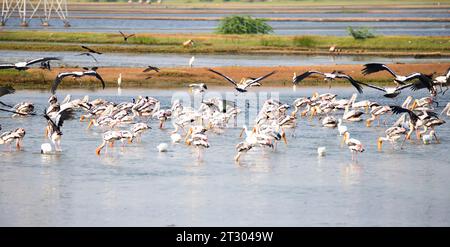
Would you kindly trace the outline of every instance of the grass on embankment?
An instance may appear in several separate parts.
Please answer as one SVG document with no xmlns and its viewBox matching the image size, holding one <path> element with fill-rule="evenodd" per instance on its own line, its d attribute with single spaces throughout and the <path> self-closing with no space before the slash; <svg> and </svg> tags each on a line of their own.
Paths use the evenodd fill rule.
<svg viewBox="0 0 450 247">
<path fill-rule="evenodd" d="M 231 86 L 229 82 L 203 68 L 161 68 L 160 72 L 143 73 L 141 68 L 99 68 L 98 71 L 104 79 L 108 87 L 117 87 L 117 76 L 122 72 L 122 88 L 129 88 L 137 87 L 146 88 L 186 88 L 191 83 L 197 83 L 201 82 L 206 83 L 210 86 Z M 247 76 L 257 77 L 268 73 L 274 70 L 278 72 L 263 81 L 263 86 L 274 87 L 281 86 L 292 87 L 292 76 L 295 71 L 298 75 L 308 70 L 317 70 L 325 72 L 335 70 L 341 70 L 350 75 L 357 80 L 373 83 L 380 85 L 393 85 L 393 81 L 392 76 L 384 72 L 377 73 L 370 75 L 364 77 L 361 73 L 362 65 L 325 65 L 321 66 L 289 66 L 267 67 L 225 67 L 215 68 L 219 71 L 237 80 Z M 42 89 L 49 90 L 54 79 L 59 72 L 79 71 L 79 68 L 56 68 L 51 71 L 44 71 L 40 69 L 31 69 L 27 71 L 4 70 L 0 70 L 0 85 L 12 84 L 17 89 Z M 395 64 L 389 65 L 392 69 L 400 74 L 407 74 L 418 71 L 425 73 L 437 72 L 439 74 L 445 73 L 450 66 L 450 62 L 441 64 Z M 100 83 L 87 77 L 76 80 L 69 78 L 65 78 L 59 88 L 100 88 Z M 300 85 L 309 86 L 326 86 L 322 77 L 305 79 Z M 336 80 L 333 85 L 349 86 L 350 84 L 343 80 Z M 147 76 L 153 77 L 146 81 Z"/>
<path fill-rule="evenodd" d="M 106 52 L 127 52 L 134 53 L 149 52 L 172 53 L 280 53 L 328 53 L 329 48 L 334 45 L 344 54 L 384 53 L 382 55 L 400 55 L 426 53 L 440 53 L 444 55 L 450 55 L 450 37 L 389 36 L 380 36 L 364 40 L 356 40 L 351 37 L 321 36 L 288 36 L 266 35 L 233 35 L 203 34 L 194 35 L 186 34 L 138 34 L 130 39 L 125 43 L 119 33 L 81 33 L 34 31 L 1 31 L 0 36 L 0 49 L 7 50 L 31 50 L 54 51 L 81 51 L 79 44 L 94 44 L 93 48 Z M 187 48 L 182 46 L 182 43 L 189 39 L 196 41 L 194 47 Z"/>
</svg>

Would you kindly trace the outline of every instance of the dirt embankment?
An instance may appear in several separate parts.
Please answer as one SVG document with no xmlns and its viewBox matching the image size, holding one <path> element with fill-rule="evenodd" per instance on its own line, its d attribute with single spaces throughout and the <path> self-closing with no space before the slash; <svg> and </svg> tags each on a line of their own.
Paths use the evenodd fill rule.
<svg viewBox="0 0 450 247">
<path fill-rule="evenodd" d="M 118 75 L 122 73 L 122 87 L 171 88 L 184 87 L 191 83 L 203 82 L 211 86 L 220 86 L 229 85 L 231 84 L 219 76 L 210 72 L 205 68 L 161 68 L 159 73 L 153 71 L 146 73 L 142 72 L 144 68 L 99 68 L 98 71 L 107 83 L 108 86 L 116 86 Z M 381 72 L 366 76 L 361 75 L 362 65 L 323 65 L 319 66 L 289 66 L 267 67 L 219 67 L 214 69 L 238 81 L 243 77 L 258 77 L 273 71 L 277 72 L 263 81 L 263 85 L 268 86 L 291 86 L 292 77 L 294 72 L 298 74 L 302 73 L 308 70 L 316 70 L 324 72 L 330 72 L 334 70 L 340 70 L 358 80 L 374 82 L 392 82 L 392 76 L 386 72 Z M 49 72 L 38 69 L 31 69 L 26 72 L 11 72 L 11 74 L 3 73 L 0 77 L 0 85 L 12 84 L 17 88 L 49 88 L 56 75 L 60 72 L 80 71 L 80 68 L 56 68 Z M 435 72 L 439 75 L 445 73 L 450 66 L 450 62 L 440 64 L 389 64 L 389 67 L 393 69 L 397 74 L 406 75 L 415 72 L 420 72 L 428 74 Z M 75 81 L 69 78 L 64 79 L 60 87 L 68 87 L 93 86 L 98 83 L 86 77 Z M 307 78 L 303 84 L 308 85 L 318 85 L 324 81 L 321 77 Z M 334 83 L 342 83 L 340 80 Z"/>
</svg>

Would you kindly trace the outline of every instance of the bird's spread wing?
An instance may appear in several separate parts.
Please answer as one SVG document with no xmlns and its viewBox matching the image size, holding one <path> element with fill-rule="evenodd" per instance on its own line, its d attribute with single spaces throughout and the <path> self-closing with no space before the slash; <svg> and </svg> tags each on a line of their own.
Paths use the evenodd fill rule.
<svg viewBox="0 0 450 247">
<path fill-rule="evenodd" d="M 237 83 L 232 79 L 229 77 L 225 75 L 210 68 L 208 68 L 208 71 L 212 72 L 223 77 L 224 78 L 228 81 L 232 83 L 233 85 L 237 87 Z"/>
<path fill-rule="evenodd" d="M 58 127 L 58 128 L 62 127 L 65 120 L 73 119 L 74 117 L 74 112 L 72 108 L 66 108 L 58 112 L 56 119 L 56 124 Z"/>
<path fill-rule="evenodd" d="M 358 83 L 374 89 L 380 90 L 381 91 L 385 92 L 387 91 L 383 88 L 370 84 L 362 82 L 357 81 L 359 82 Z"/>
<path fill-rule="evenodd" d="M 0 97 L 5 96 L 3 95 L 11 94 L 15 93 L 15 89 L 11 86 L 3 86 L 5 87 L 0 87 Z"/>
<path fill-rule="evenodd" d="M 413 86 L 413 83 L 408 83 L 410 84 L 407 84 L 397 87 L 397 90 L 402 90 L 409 87 Z"/>
<path fill-rule="evenodd" d="M 293 80 L 293 83 L 296 84 L 297 84 L 307 77 L 313 74 L 317 74 L 324 75 L 324 73 L 317 71 L 308 71 L 304 73 L 295 77 Z"/>
<path fill-rule="evenodd" d="M 135 34 L 131 34 L 126 37 L 129 38 L 135 36 Z"/>
<path fill-rule="evenodd" d="M 40 58 L 28 61 L 27 60 L 26 66 L 28 66 L 35 63 L 48 61 L 53 60 L 61 60 L 61 58 L 55 57 L 43 57 L 45 58 Z"/>
<path fill-rule="evenodd" d="M 433 86 L 432 80 L 429 76 L 418 73 L 419 74 L 416 78 L 420 79 L 419 80 L 413 83 L 411 89 L 414 91 L 421 89 L 426 88 L 430 90 L 434 87 Z"/>
<path fill-rule="evenodd" d="M 423 75 L 420 73 L 413 73 L 407 76 L 406 77 L 404 81 L 406 81 L 404 82 L 412 80 L 417 79 L 421 79 L 419 78 Z"/>
<path fill-rule="evenodd" d="M 159 68 L 152 66 L 148 66 L 148 68 L 147 68 L 142 72 L 148 72 L 152 70 L 157 71 L 155 72 L 159 72 Z"/>
<path fill-rule="evenodd" d="M 27 115 L 36 115 L 33 113 L 27 114 L 18 112 L 13 110 L 4 109 L 0 108 L 0 111 L 8 112 L 17 114 L 26 116 Z"/>
<path fill-rule="evenodd" d="M 0 64 L 0 69 L 6 69 L 15 68 L 15 65 L 13 64 Z"/>
<path fill-rule="evenodd" d="M 56 130 L 59 129 L 57 125 L 55 123 L 47 114 L 47 110 L 45 107 L 44 112 L 44 114 L 42 116 L 47 120 L 49 125 L 51 125 L 52 129 Z"/>
<path fill-rule="evenodd" d="M 58 74 L 55 79 L 52 85 L 51 90 L 52 94 L 55 94 L 57 88 L 64 78 L 68 76 L 72 76 L 76 74 L 69 72 L 64 72 L 59 74 Z"/>
<path fill-rule="evenodd" d="M 118 32 L 124 37 L 126 37 L 126 35 L 120 31 Z"/>
<path fill-rule="evenodd" d="M 105 88 L 105 83 L 101 76 L 95 71 L 88 71 L 90 72 L 86 72 L 83 74 L 88 76 L 92 76 L 96 77 L 99 80 L 101 81 L 103 89 Z"/>
<path fill-rule="evenodd" d="M 404 108 L 403 108 L 399 106 L 392 105 L 390 107 L 393 113 L 398 114 L 404 113 L 408 113 L 412 121 L 417 121 L 418 117 L 415 113 L 408 109 Z"/>
<path fill-rule="evenodd" d="M 81 47 L 93 53 L 99 54 L 103 54 L 90 48 L 86 46 L 82 45 Z"/>
<path fill-rule="evenodd" d="M 263 76 L 259 77 L 255 79 L 251 79 L 253 80 L 250 82 L 246 85 L 245 85 L 244 89 L 252 85 L 253 84 L 257 83 L 262 80 L 276 73 L 276 71 L 273 71 Z"/>
<path fill-rule="evenodd" d="M 342 78 L 346 79 L 356 88 L 359 93 L 363 93 L 362 86 L 357 82 L 359 81 L 354 80 L 351 76 L 344 74 L 341 73 L 335 76 L 338 78 Z"/>
<path fill-rule="evenodd" d="M 371 74 L 377 72 L 382 71 L 384 70 L 388 72 L 395 77 L 397 76 L 389 67 L 383 64 L 377 63 L 367 63 L 369 64 L 365 64 L 363 69 L 362 72 L 365 75 Z"/>
</svg>

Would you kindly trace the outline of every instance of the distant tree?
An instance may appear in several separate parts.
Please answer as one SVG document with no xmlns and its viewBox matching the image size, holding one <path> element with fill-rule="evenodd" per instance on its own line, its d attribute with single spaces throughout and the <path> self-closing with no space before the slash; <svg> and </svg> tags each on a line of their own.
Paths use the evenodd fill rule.
<svg viewBox="0 0 450 247">
<path fill-rule="evenodd" d="M 217 28 L 217 32 L 223 34 L 267 34 L 273 32 L 273 28 L 267 24 L 265 19 L 259 18 L 254 18 L 248 15 L 244 16 L 236 15 L 226 17 L 221 20 L 219 25 Z"/>
<path fill-rule="evenodd" d="M 364 39 L 362 40 L 369 38 L 374 38 L 375 36 L 371 31 L 371 30 L 366 27 L 358 29 L 355 29 L 351 27 L 348 27 L 347 30 L 350 35 L 355 39 Z"/>
</svg>

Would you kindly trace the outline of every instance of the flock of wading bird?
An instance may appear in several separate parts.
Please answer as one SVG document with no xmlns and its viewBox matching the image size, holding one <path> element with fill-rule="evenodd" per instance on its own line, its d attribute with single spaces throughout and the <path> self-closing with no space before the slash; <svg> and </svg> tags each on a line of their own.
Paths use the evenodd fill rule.
<svg viewBox="0 0 450 247">
<path fill-rule="evenodd" d="M 446 122 L 439 117 L 443 114 L 450 116 L 450 102 L 439 115 L 435 111 L 434 104 L 438 105 L 436 98 L 437 94 L 446 92 L 450 81 L 450 69 L 443 75 L 436 77 L 418 72 L 405 76 L 397 74 L 386 65 L 377 63 L 364 64 L 362 72 L 365 75 L 387 70 L 394 78 L 395 87 L 381 87 L 356 80 L 341 71 L 334 71 L 327 73 L 316 71 L 308 71 L 298 76 L 295 72 L 292 79 L 294 91 L 299 83 L 306 78 L 315 75 L 321 76 L 331 85 L 331 81 L 339 79 L 347 80 L 359 93 L 363 93 L 364 86 L 381 91 L 385 97 L 394 98 L 407 88 L 414 90 L 428 90 L 431 96 L 418 99 L 408 96 L 402 105 L 382 105 L 368 100 L 356 101 L 356 93 L 349 99 L 339 98 L 334 94 L 328 93 L 298 98 L 290 105 L 273 99 L 267 100 L 260 110 L 251 129 L 244 125 L 240 138 L 245 134 L 244 141 L 236 145 L 235 161 L 239 162 L 241 155 L 255 147 L 276 149 L 277 142 L 283 140 L 287 146 L 286 131 L 290 128 L 294 137 L 298 117 L 318 117 L 323 127 L 337 128 L 339 135 L 343 136 L 342 144 L 347 145 L 352 155 L 352 160 L 356 160 L 357 154 L 364 151 L 364 145 L 358 140 L 350 137 L 350 132 L 343 123 L 362 121 L 362 114 L 371 114 L 365 121 L 368 128 L 377 119 L 379 125 L 383 114 L 400 114 L 399 119 L 385 130 L 385 136 L 378 137 L 378 147 L 381 151 L 383 142 L 390 142 L 394 149 L 397 141 L 403 137 L 401 148 L 414 131 L 419 141 L 428 144 L 434 140 L 439 143 L 435 128 Z M 170 107 L 162 109 L 158 99 L 147 96 L 139 96 L 129 102 L 112 102 L 99 98 L 91 100 L 86 96 L 81 99 L 71 99 L 70 94 L 60 103 L 55 95 L 58 86 L 68 77 L 77 79 L 83 77 L 92 77 L 100 81 L 105 89 L 105 82 L 97 71 L 99 67 L 85 68 L 81 71 L 63 72 L 58 74 L 52 84 L 48 105 L 42 113 L 36 113 L 33 102 L 22 102 L 12 106 L 0 101 L 2 111 L 12 113 L 14 117 L 41 116 L 47 121 L 46 134 L 51 143 L 41 144 L 41 154 L 61 152 L 62 127 L 65 121 L 74 119 L 77 111 L 81 111 L 80 121 L 89 121 L 88 128 L 99 127 L 104 130 L 103 139 L 95 152 L 99 156 L 104 148 L 107 153 L 108 146 L 113 147 L 115 142 L 120 141 L 123 149 L 127 142 L 140 142 L 142 133 L 152 128 L 148 124 L 151 119 L 159 120 L 159 128 L 165 128 L 165 122 L 170 119 L 174 129 L 169 135 L 173 143 L 184 143 L 197 149 L 197 155 L 200 160 L 204 149 L 210 147 L 207 133 L 223 134 L 231 119 L 235 119 L 241 111 L 235 103 L 217 98 L 204 99 L 203 95 L 208 89 L 206 83 L 189 84 L 192 94 L 201 94 L 203 103 L 196 109 L 175 100 Z M 208 70 L 231 83 L 237 92 L 245 94 L 250 88 L 260 86 L 262 81 L 277 72 L 275 71 L 259 77 L 246 77 L 238 82 L 220 72 L 209 68 Z M 62 59 L 55 57 L 45 57 L 24 62 L 0 64 L 0 69 L 15 69 L 21 71 L 29 69 L 31 65 L 38 64 L 45 70 L 51 70 L 50 61 Z M 0 144 L 7 144 L 12 152 L 11 145 L 14 141 L 19 151 L 26 133 L 24 127 L 0 134 Z M 0 88 L 0 97 L 15 92 L 14 88 L 9 85 Z M 87 52 L 79 54 L 95 58 L 93 54 L 103 54 L 86 46 L 82 46 Z M 157 147 L 160 152 L 168 151 L 168 144 L 162 143 Z M 159 71 L 159 67 L 149 66 L 143 72 Z M 325 155 L 325 147 L 317 147 L 319 156 Z M 120 90 L 122 78 L 121 73 L 117 82 Z M 336 120 L 336 114 L 343 114 Z M 192 66 L 193 58 L 188 64 Z"/>
</svg>

